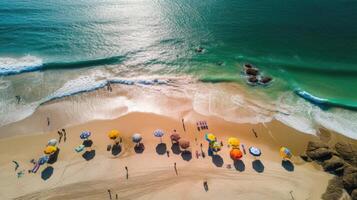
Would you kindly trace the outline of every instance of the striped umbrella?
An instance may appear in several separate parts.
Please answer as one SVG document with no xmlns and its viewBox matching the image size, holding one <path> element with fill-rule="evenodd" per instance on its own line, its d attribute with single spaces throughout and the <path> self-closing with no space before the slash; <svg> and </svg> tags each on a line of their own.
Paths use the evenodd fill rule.
<svg viewBox="0 0 357 200">
<path fill-rule="evenodd" d="M 43 156 L 39 158 L 38 163 L 40 165 L 42 165 L 48 162 L 49 158 L 48 156 Z"/>
<path fill-rule="evenodd" d="M 261 155 L 261 150 L 258 148 L 253 146 L 249 148 L 249 150 L 250 154 L 257 157 Z"/>
<path fill-rule="evenodd" d="M 210 133 L 206 133 L 208 134 L 205 134 L 205 139 L 209 142 L 211 143 L 212 142 L 216 141 L 216 136 Z"/>
<path fill-rule="evenodd" d="M 161 144 L 162 142 L 162 138 L 164 134 L 164 131 L 159 129 L 158 129 L 156 130 L 155 130 L 153 134 L 154 134 L 155 137 L 159 137 L 160 139 Z"/>
<path fill-rule="evenodd" d="M 292 157 L 292 153 L 291 153 L 290 149 L 289 149 L 285 147 L 281 147 L 280 150 L 280 154 L 283 159 L 290 159 Z"/>
<path fill-rule="evenodd" d="M 89 131 L 83 131 L 80 135 L 80 139 L 85 140 L 86 140 L 91 136 L 91 132 Z"/>
</svg>

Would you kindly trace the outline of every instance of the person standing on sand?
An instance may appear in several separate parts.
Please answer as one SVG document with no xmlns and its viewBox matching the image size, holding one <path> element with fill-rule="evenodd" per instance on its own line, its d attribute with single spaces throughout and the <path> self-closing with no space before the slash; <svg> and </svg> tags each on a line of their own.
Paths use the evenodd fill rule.
<svg viewBox="0 0 357 200">
<path fill-rule="evenodd" d="M 47 117 L 47 126 L 50 126 L 50 119 L 51 118 Z"/>
<path fill-rule="evenodd" d="M 112 199 L 111 190 L 110 189 L 106 190 L 108 191 L 110 200 Z"/>
<path fill-rule="evenodd" d="M 63 136 L 63 133 L 60 131 L 58 131 L 59 138 L 59 142 L 60 144 Z"/>
<path fill-rule="evenodd" d="M 207 181 L 204 181 L 203 184 L 204 188 L 207 193 L 208 190 L 208 185 Z"/>
<path fill-rule="evenodd" d="M 127 180 L 129 176 L 128 172 L 128 168 L 129 167 L 125 166 L 126 174 L 126 178 Z"/>
<path fill-rule="evenodd" d="M 184 122 L 184 118 L 182 118 L 182 121 L 184 132 L 186 132 L 186 128 Z"/>
<path fill-rule="evenodd" d="M 176 175 L 178 175 L 176 163 L 175 161 L 174 166 L 174 167 Z"/>
<path fill-rule="evenodd" d="M 64 129 L 62 129 L 62 131 L 64 134 L 64 142 L 66 142 L 66 130 Z"/>
</svg>

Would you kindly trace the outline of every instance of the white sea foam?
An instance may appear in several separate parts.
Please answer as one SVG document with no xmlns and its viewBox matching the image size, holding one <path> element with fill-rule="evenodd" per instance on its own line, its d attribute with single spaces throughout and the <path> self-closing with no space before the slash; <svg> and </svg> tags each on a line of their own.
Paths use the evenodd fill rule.
<svg viewBox="0 0 357 200">
<path fill-rule="evenodd" d="M 0 75 L 4 75 L 15 74 L 23 72 L 27 72 L 36 70 L 41 68 L 43 64 L 43 63 L 42 59 L 34 56 L 28 55 L 23 57 L 18 58 L 6 57 L 0 57 Z"/>
</svg>

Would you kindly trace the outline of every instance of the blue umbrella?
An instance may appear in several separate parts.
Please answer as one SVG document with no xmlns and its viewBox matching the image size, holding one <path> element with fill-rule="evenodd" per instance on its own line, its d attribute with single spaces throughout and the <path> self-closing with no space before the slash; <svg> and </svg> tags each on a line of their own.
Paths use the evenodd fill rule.
<svg viewBox="0 0 357 200">
<path fill-rule="evenodd" d="M 42 165 L 48 162 L 49 158 L 48 156 L 44 156 L 40 157 L 38 161 L 39 165 Z"/>
<path fill-rule="evenodd" d="M 261 150 L 258 148 L 253 146 L 249 148 L 250 155 L 251 154 L 254 156 L 260 156 L 261 154 Z"/>
<path fill-rule="evenodd" d="M 85 140 L 89 138 L 91 134 L 92 133 L 88 131 L 84 131 L 80 134 L 80 138 L 83 140 Z"/>
<path fill-rule="evenodd" d="M 155 137 L 160 137 L 160 141 L 162 144 L 162 137 L 164 134 L 163 130 L 158 129 L 156 130 L 155 130 L 153 134 L 154 134 Z"/>
</svg>

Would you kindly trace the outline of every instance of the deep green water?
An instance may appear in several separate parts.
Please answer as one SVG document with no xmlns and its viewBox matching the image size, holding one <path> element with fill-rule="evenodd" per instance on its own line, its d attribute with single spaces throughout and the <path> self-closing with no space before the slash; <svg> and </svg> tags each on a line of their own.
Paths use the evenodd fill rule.
<svg viewBox="0 0 357 200">
<path fill-rule="evenodd" d="M 0 5 L 0 72 L 4 81 L 10 81 L 13 85 L 13 93 L 8 96 L 8 90 L 4 89 L 2 99 L 11 98 L 19 91 L 27 91 L 22 86 L 27 81 L 27 87 L 35 87 L 34 80 L 20 71 L 41 71 L 28 73 L 41 73 L 45 75 L 72 70 L 71 76 L 63 76 L 57 79 L 43 79 L 49 88 L 55 88 L 74 78 L 75 74 L 94 68 L 109 67 L 120 71 L 124 65 L 130 77 L 145 74 L 189 74 L 199 77 L 202 81 L 213 82 L 231 81 L 245 84 L 240 72 L 242 63 L 250 62 L 260 67 L 265 73 L 273 76 L 276 80 L 271 87 L 265 89 L 267 94 L 275 98 L 285 91 L 304 90 L 317 97 L 352 108 L 357 106 L 357 0 L 292 0 L 284 1 L 262 0 L 132 0 L 81 0 L 77 1 L 65 0 L 1 0 Z M 205 50 L 199 55 L 193 50 L 201 45 Z M 36 93 L 38 99 L 48 93 Z"/>
</svg>

